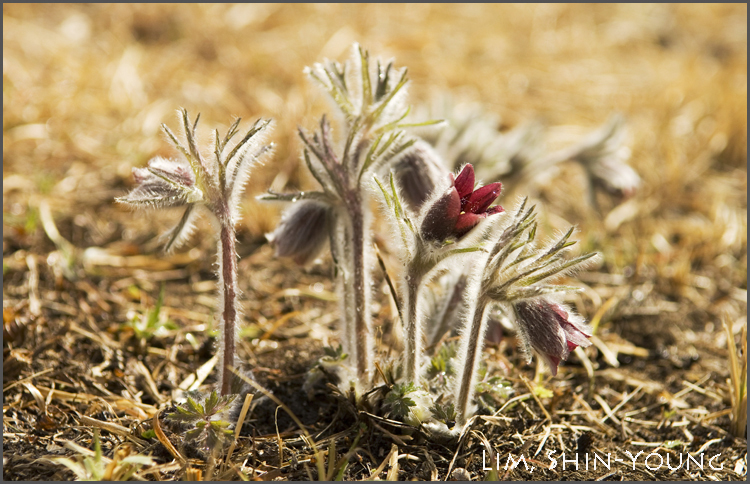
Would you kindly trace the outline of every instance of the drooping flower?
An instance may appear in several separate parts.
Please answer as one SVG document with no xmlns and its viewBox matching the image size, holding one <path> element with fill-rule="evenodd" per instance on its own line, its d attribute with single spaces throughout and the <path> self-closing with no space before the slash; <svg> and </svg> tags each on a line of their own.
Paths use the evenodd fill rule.
<svg viewBox="0 0 750 484">
<path fill-rule="evenodd" d="M 434 149 L 426 142 L 419 140 L 394 164 L 394 171 L 399 185 L 403 191 L 403 197 L 411 209 L 417 213 L 438 184 L 444 183 L 445 178 L 452 175 L 443 167 L 444 163 Z"/>
<path fill-rule="evenodd" d="M 436 199 L 426 211 L 421 226 L 421 232 L 423 237 L 428 240 L 441 241 L 451 237 L 459 238 L 464 235 L 486 217 L 503 212 L 505 210 L 500 206 L 489 207 L 500 194 L 502 185 L 497 181 L 474 190 L 475 177 L 473 168 L 471 164 L 466 164 L 455 180 L 451 174 L 451 185 L 441 196 Z"/>
<path fill-rule="evenodd" d="M 592 335 L 591 328 L 587 325 L 576 315 L 568 312 L 559 304 L 543 299 L 517 302 L 513 304 L 522 344 L 529 358 L 532 350 L 541 356 L 550 369 L 553 375 L 557 375 L 557 369 L 560 362 L 567 359 L 571 351 L 578 347 L 589 347 L 591 343 L 588 338 Z"/>
<path fill-rule="evenodd" d="M 268 240 L 276 249 L 276 256 L 291 257 L 298 264 L 305 265 L 313 261 L 318 255 L 328 241 L 332 217 L 330 207 L 316 201 L 308 200 L 303 200 L 296 203 L 285 211 L 279 224 L 273 233 L 267 235 Z"/>
</svg>

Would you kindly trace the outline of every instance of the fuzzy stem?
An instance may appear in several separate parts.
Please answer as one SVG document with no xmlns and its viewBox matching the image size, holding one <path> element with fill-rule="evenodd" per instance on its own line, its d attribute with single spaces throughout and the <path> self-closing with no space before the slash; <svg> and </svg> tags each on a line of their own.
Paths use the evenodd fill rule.
<svg viewBox="0 0 750 484">
<path fill-rule="evenodd" d="M 354 319 L 352 336 L 355 341 L 357 372 L 361 384 L 367 386 L 370 382 L 373 367 L 372 356 L 372 340 L 368 291 L 370 287 L 370 272 L 365 262 L 366 258 L 365 249 L 370 244 L 365 244 L 366 232 L 362 201 L 358 195 L 349 197 L 348 212 L 351 224 L 351 248 L 352 276 L 346 290 L 350 291 L 351 297 L 347 297 L 346 301 L 355 306 L 344 313 Z"/>
<path fill-rule="evenodd" d="M 463 367 L 458 389 L 458 398 L 456 407 L 457 415 L 457 423 L 461 425 L 465 424 L 468 410 L 474 395 L 476 372 L 483 346 L 483 340 L 486 323 L 486 319 L 485 315 L 487 306 L 489 302 L 485 297 L 480 297 L 476 304 L 472 318 L 470 328 L 465 328 L 462 337 L 463 356 Z"/>
<path fill-rule="evenodd" d="M 404 282 L 404 291 L 405 295 L 404 300 L 406 319 L 405 324 L 406 336 L 404 354 L 405 377 L 407 382 L 411 382 L 418 383 L 419 373 L 419 359 L 423 350 L 421 319 L 419 312 L 418 297 L 419 290 L 423 275 L 411 265 L 406 274 Z"/>
<path fill-rule="evenodd" d="M 467 276 L 463 272 L 453 287 L 450 299 L 444 305 L 443 310 L 440 316 L 440 321 L 436 328 L 431 336 L 430 346 L 436 346 L 440 340 L 451 328 L 457 318 L 456 316 L 457 312 L 461 307 L 462 300 L 466 286 Z"/>
<path fill-rule="evenodd" d="M 237 314 L 236 299 L 236 280 L 237 261 L 235 231 L 230 221 L 222 220 L 221 225 L 220 242 L 221 246 L 220 251 L 220 273 L 222 297 L 222 325 L 223 333 L 220 344 L 221 364 L 221 396 L 231 394 L 232 369 L 234 365 L 235 351 L 235 334 Z"/>
</svg>

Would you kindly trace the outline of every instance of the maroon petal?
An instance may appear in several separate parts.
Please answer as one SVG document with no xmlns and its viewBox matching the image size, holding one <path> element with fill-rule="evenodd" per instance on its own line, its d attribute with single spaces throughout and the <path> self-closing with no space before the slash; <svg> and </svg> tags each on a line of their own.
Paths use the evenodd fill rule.
<svg viewBox="0 0 750 484">
<path fill-rule="evenodd" d="M 556 376 L 558 372 L 558 368 L 562 359 L 551 355 L 538 353 L 540 357 L 542 357 L 545 362 L 550 370 L 551 374 L 554 376 Z"/>
<path fill-rule="evenodd" d="M 458 238 L 465 234 L 475 226 L 480 223 L 482 219 L 486 218 L 487 214 L 477 214 L 469 212 L 465 212 L 460 215 L 457 220 L 455 224 L 455 234 Z"/>
<path fill-rule="evenodd" d="M 565 333 L 568 345 L 572 344 L 576 346 L 587 347 L 591 345 L 591 342 L 587 339 L 591 337 L 590 331 L 584 331 L 583 330 L 567 320 L 560 323 Z"/>
<path fill-rule="evenodd" d="M 485 212 L 498 196 L 500 193 L 502 185 L 499 183 L 492 183 L 480 188 L 473 192 L 469 198 L 464 210 L 466 212 L 481 213 Z"/>
<path fill-rule="evenodd" d="M 455 180 L 455 186 L 461 199 L 468 197 L 473 192 L 475 181 L 475 176 L 473 166 L 470 164 L 466 164 L 463 169 Z"/>
<path fill-rule="evenodd" d="M 485 212 L 488 216 L 492 215 L 505 212 L 504 211 L 504 207 L 498 205 L 496 206 L 491 207 Z"/>
<path fill-rule="evenodd" d="M 461 204 L 459 194 L 455 188 L 451 187 L 444 192 L 429 208 L 420 227 L 422 237 L 427 240 L 437 240 L 442 241 L 453 235 L 456 222 L 459 217 L 461 209 Z"/>
</svg>

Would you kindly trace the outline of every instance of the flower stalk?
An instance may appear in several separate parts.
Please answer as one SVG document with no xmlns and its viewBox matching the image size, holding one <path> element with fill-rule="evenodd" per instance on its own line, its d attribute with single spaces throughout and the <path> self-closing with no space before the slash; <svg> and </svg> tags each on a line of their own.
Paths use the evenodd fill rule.
<svg viewBox="0 0 750 484">
<path fill-rule="evenodd" d="M 229 372 L 235 365 L 235 337 L 237 329 L 237 259 L 235 230 L 233 225 L 226 223 L 222 223 L 220 235 L 220 247 L 219 255 L 221 271 L 222 311 L 222 342 L 221 349 L 222 373 L 220 394 L 224 396 L 231 393 L 231 378 Z"/>
<path fill-rule="evenodd" d="M 597 255 L 592 253 L 568 260 L 563 257 L 565 250 L 576 242 L 568 241 L 573 232 L 572 228 L 548 248 L 540 250 L 534 246 L 536 227 L 534 205 L 527 210 L 525 199 L 506 228 L 499 227 L 489 236 L 490 248 L 484 260 L 478 261 L 474 284 L 469 285 L 469 297 L 476 301 L 475 308 L 465 314 L 459 361 L 462 366 L 456 388 L 457 400 L 457 423 L 464 425 L 470 413 L 476 384 L 476 379 L 490 305 L 499 304 L 512 307 L 515 313 L 522 346 L 528 358 L 534 351 L 545 361 L 555 376 L 560 362 L 567 359 L 571 351 L 577 346 L 586 347 L 590 345 L 591 330 L 580 318 L 565 310 L 562 305 L 551 300 L 554 295 L 578 291 L 576 287 L 550 284 L 550 280 L 570 272 Z"/>
<path fill-rule="evenodd" d="M 239 220 L 239 207 L 242 193 L 251 169 L 273 146 L 262 144 L 263 135 L 270 125 L 270 120 L 259 120 L 229 152 L 228 145 L 233 137 L 238 133 L 239 118 L 232 124 L 223 139 L 219 135 L 218 131 L 214 131 L 214 158 L 205 159 L 197 147 L 196 129 L 200 115 L 191 124 L 187 112 L 184 108 L 179 112 L 184 128 L 187 147 L 183 145 L 166 125 L 161 126 L 184 157 L 186 161 L 168 160 L 158 157 L 151 160 L 146 168 L 134 168 L 134 177 L 138 185 L 127 195 L 116 200 L 136 207 L 155 208 L 184 206 L 185 210 L 181 219 L 168 235 L 165 250 L 170 251 L 185 242 L 191 234 L 196 214 L 196 207 L 203 206 L 216 218 L 220 227 L 217 248 L 219 288 L 218 307 L 221 316 L 218 354 L 221 365 L 219 385 L 222 396 L 230 394 L 232 387 L 232 369 L 235 365 L 235 344 L 239 315 L 237 275 L 237 260 L 235 227 Z"/>
<path fill-rule="evenodd" d="M 287 209 L 280 225 L 270 237 L 277 248 L 277 253 L 308 261 L 302 254 L 318 252 L 302 242 L 305 236 L 315 241 L 329 239 L 335 266 L 335 275 L 340 299 L 342 339 L 345 352 L 352 356 L 360 389 L 369 389 L 375 370 L 373 358 L 374 344 L 370 308 L 372 281 L 371 267 L 373 262 L 369 187 L 362 183 L 377 171 L 386 169 L 417 140 L 407 137 L 403 129 L 414 126 L 403 122 L 410 110 L 404 103 L 407 69 L 395 69 L 392 63 L 371 62 L 368 52 L 354 44 L 352 58 L 343 65 L 327 61 L 306 69 L 307 74 L 329 94 L 343 117 L 342 141 L 336 149 L 327 117 L 322 118 L 318 130 L 311 136 L 300 129 L 299 134 L 304 146 L 303 158 L 310 172 L 321 187 L 320 191 L 279 194 L 270 192 L 260 199 L 307 204 L 313 200 L 325 207 L 328 222 L 311 231 L 307 230 L 303 221 L 292 222 L 291 213 L 298 209 L 293 205 Z"/>
<path fill-rule="evenodd" d="M 401 203 L 401 197 L 395 185 L 393 173 L 390 178 L 390 192 L 376 179 L 387 208 L 386 212 L 392 215 L 402 242 L 400 255 L 405 268 L 401 283 L 405 322 L 404 372 L 406 381 L 417 384 L 421 377 L 421 361 L 423 357 L 425 317 L 420 294 L 424 285 L 451 256 L 479 251 L 480 247 L 472 246 L 474 238 L 464 236 L 488 216 L 503 212 L 500 206 L 488 208 L 499 193 L 499 183 L 474 190 L 472 165 L 467 165 L 457 178 L 450 177 L 451 186 L 444 190 L 441 186 L 425 204 L 420 214 L 416 216 Z M 474 193 L 488 193 L 494 189 L 494 195 L 484 196 L 481 204 L 468 204 Z"/>
<path fill-rule="evenodd" d="M 470 402 L 472 401 L 476 386 L 476 375 L 479 364 L 479 360 L 482 350 L 487 321 L 486 315 L 488 306 L 490 302 L 488 298 L 482 297 L 476 303 L 471 320 L 470 326 L 466 335 L 462 339 L 462 343 L 467 343 L 461 349 L 463 368 L 461 372 L 459 382 L 456 412 L 459 417 L 458 424 L 463 424 L 468 414 Z"/>
</svg>

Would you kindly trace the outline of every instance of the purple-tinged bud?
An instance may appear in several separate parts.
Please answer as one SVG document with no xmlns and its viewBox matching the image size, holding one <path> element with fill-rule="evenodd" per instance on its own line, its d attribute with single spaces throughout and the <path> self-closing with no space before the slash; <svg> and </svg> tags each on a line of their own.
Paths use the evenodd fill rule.
<svg viewBox="0 0 750 484">
<path fill-rule="evenodd" d="M 276 256 L 290 257 L 300 265 L 307 265 L 315 259 L 324 247 L 329 238 L 330 225 L 331 219 L 329 207 L 316 201 L 304 200 L 294 204 L 285 211 L 277 228 L 266 237 L 276 249 Z"/>
<path fill-rule="evenodd" d="M 426 213 L 421 228 L 423 237 L 428 240 L 442 241 L 450 237 L 458 238 L 464 235 L 485 218 L 504 211 L 500 206 L 490 207 L 500 193 L 502 185 L 498 183 L 493 183 L 474 190 L 475 175 L 471 164 L 467 164 L 453 182 L 453 186 L 434 202 Z"/>
<path fill-rule="evenodd" d="M 398 183 L 402 190 L 403 197 L 412 210 L 419 211 L 423 204 L 448 173 L 438 155 L 431 146 L 423 141 L 419 141 L 395 163 L 394 168 Z"/>
<path fill-rule="evenodd" d="M 430 207 L 423 220 L 421 227 L 421 233 L 425 240 L 429 240 L 442 241 L 454 235 L 455 226 L 461 211 L 461 204 L 459 194 L 455 187 L 450 187 Z"/>
<path fill-rule="evenodd" d="M 195 177 L 187 163 L 180 161 L 173 161 L 157 157 L 150 160 L 146 168 L 133 168 L 134 179 L 137 184 L 136 188 L 127 195 L 116 200 L 127 204 L 157 207 L 173 207 L 200 202 L 205 198 L 202 191 L 196 187 Z"/>
<path fill-rule="evenodd" d="M 569 314 L 561 305 L 542 299 L 518 302 L 513 305 L 516 317 L 522 344 L 529 357 L 532 350 L 541 356 L 550 369 L 553 375 L 557 375 L 557 369 L 560 362 L 567 359 L 570 353 L 578 346 L 587 347 L 592 344 L 588 339 L 592 334 L 590 327 L 581 321 L 579 317 Z"/>
<path fill-rule="evenodd" d="M 195 183 L 195 175 L 189 165 L 182 161 L 172 161 L 159 157 L 155 157 L 148 162 L 148 170 L 155 175 L 165 178 L 173 183 L 188 187 L 192 187 Z"/>
</svg>

